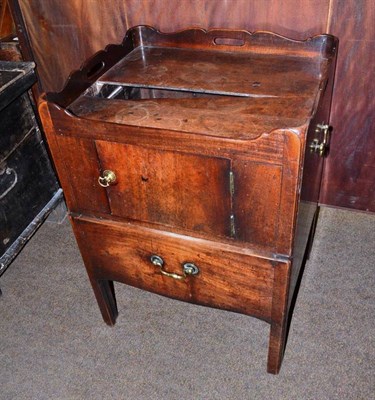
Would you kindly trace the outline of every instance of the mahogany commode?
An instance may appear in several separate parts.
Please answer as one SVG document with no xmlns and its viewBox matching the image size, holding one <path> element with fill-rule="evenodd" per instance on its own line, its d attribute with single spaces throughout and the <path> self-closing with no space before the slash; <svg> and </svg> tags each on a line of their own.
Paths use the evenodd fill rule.
<svg viewBox="0 0 375 400">
<path fill-rule="evenodd" d="M 289 311 L 310 232 L 314 227 L 323 156 L 327 151 L 329 128 L 329 114 L 337 40 L 329 35 L 321 35 L 302 41 L 291 40 L 272 33 L 228 30 L 188 30 L 165 35 L 148 26 L 137 26 L 128 31 L 121 45 L 111 45 L 95 55 L 71 75 L 63 91 L 41 97 L 39 108 L 51 151 L 65 194 L 75 234 L 103 317 L 107 324 L 114 325 L 117 313 L 112 281 L 121 282 L 176 299 L 251 315 L 269 322 L 271 327 L 268 361 L 268 372 L 279 372 L 283 355 Z"/>
</svg>

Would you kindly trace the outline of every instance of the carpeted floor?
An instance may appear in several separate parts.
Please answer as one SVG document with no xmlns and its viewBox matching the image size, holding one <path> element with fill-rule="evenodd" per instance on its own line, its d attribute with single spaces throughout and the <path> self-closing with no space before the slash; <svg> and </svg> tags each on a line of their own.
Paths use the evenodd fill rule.
<svg viewBox="0 0 375 400">
<path fill-rule="evenodd" d="M 3 295 L 0 299 L 0 399 L 52 399 L 103 400 L 108 399 L 151 400 L 245 400 L 261 399 L 274 400 L 375 399 L 375 317 L 374 313 L 375 263 L 375 215 L 325 208 L 321 212 L 311 257 L 306 267 L 296 305 L 281 373 L 277 376 L 266 374 L 266 363 L 269 327 L 265 322 L 237 314 L 182 303 L 121 285 L 116 286 L 120 314 L 115 328 L 107 327 L 102 321 L 69 225 L 45 223 L 0 279 Z"/>
</svg>

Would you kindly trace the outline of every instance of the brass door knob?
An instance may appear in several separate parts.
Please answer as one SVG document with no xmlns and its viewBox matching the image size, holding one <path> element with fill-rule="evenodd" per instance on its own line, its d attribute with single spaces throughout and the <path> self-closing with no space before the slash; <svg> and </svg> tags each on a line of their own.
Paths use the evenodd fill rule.
<svg viewBox="0 0 375 400">
<path fill-rule="evenodd" d="M 99 177 L 98 180 L 99 185 L 103 187 L 107 187 L 116 183 L 117 178 L 114 172 L 110 170 L 105 170 L 104 172 L 103 170 L 102 176 Z"/>
</svg>

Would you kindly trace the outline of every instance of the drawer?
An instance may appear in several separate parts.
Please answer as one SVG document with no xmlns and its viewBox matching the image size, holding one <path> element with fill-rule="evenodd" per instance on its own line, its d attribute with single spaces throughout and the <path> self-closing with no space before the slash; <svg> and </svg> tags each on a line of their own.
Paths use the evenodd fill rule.
<svg viewBox="0 0 375 400">
<path fill-rule="evenodd" d="M 194 238 L 159 231 L 130 224 L 80 217 L 73 219 L 73 226 L 87 269 L 95 279 L 113 280 L 169 297 L 198 304 L 225 309 L 255 316 L 268 321 L 271 313 L 274 266 L 273 261 L 248 254 L 242 254 L 231 246 Z M 186 263 L 195 265 L 199 271 L 196 275 L 183 274 L 183 267 Z M 160 262 L 150 262 L 153 256 L 161 257 L 163 265 L 161 271 Z"/>
</svg>

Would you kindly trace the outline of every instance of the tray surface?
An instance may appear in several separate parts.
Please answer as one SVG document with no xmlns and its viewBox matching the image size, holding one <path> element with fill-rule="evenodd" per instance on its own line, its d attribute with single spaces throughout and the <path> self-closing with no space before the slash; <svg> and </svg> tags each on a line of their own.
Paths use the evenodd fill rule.
<svg viewBox="0 0 375 400">
<path fill-rule="evenodd" d="M 320 35 L 301 41 L 294 41 L 269 32 L 250 33 L 245 31 L 213 30 L 207 31 L 195 29 L 165 34 L 145 25 L 128 30 L 122 45 L 111 45 L 95 55 L 72 74 L 64 91 L 49 98 L 77 116 L 89 119 L 133 126 L 163 129 L 237 139 L 252 139 L 276 129 L 300 128 L 308 122 L 315 112 L 321 94 L 326 86 L 328 69 L 335 47 L 334 40 L 328 35 Z"/>
<path fill-rule="evenodd" d="M 126 100 L 110 100 L 86 96 L 82 96 L 70 106 L 70 111 L 81 117 L 134 126 L 141 126 L 153 128 L 164 129 L 195 133 L 219 137 L 229 137 L 237 139 L 253 139 L 274 129 L 278 129 L 301 126 L 305 123 L 312 109 L 312 99 L 307 97 L 285 99 L 281 98 L 236 98 L 234 102 L 231 96 L 218 96 L 218 98 L 172 99 Z"/>
<path fill-rule="evenodd" d="M 137 47 L 98 79 L 98 83 L 115 84 L 126 86 L 133 86 L 192 91 L 198 92 L 247 97 L 266 96 L 270 97 L 312 95 L 318 86 L 319 80 L 319 63 L 313 62 L 311 58 L 297 57 L 281 57 L 275 55 L 217 51 L 160 47 Z"/>
</svg>

